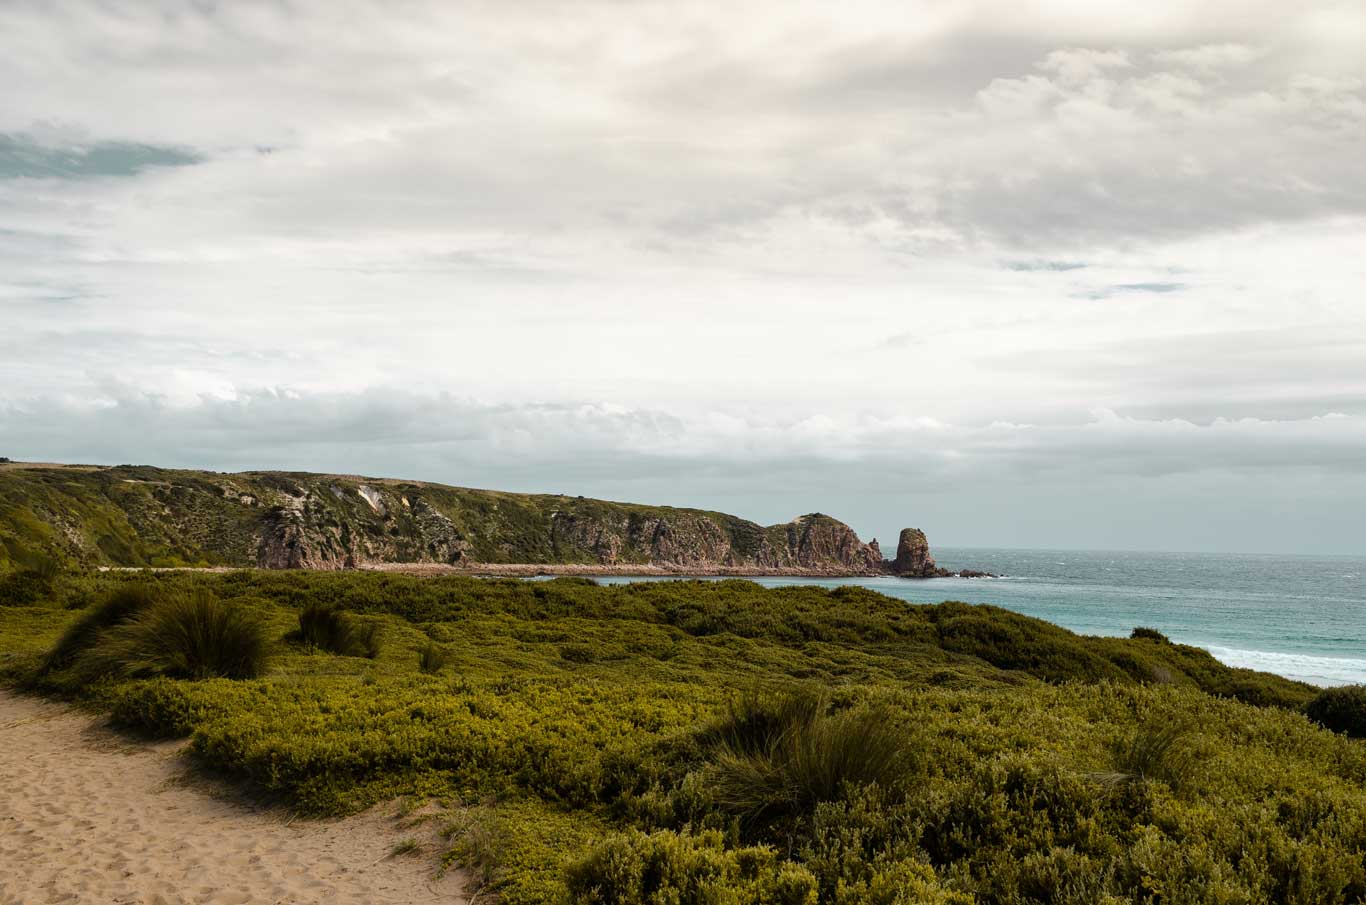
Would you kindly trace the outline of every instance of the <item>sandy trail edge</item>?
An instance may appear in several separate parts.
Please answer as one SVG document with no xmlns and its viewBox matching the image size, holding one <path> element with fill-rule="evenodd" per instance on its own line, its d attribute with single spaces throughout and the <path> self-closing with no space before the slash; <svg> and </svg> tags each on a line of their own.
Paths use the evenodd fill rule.
<svg viewBox="0 0 1366 905">
<path fill-rule="evenodd" d="M 0 690 L 0 904 L 41 905 L 70 902 L 109 905 L 234 905 L 239 902 L 267 905 L 392 905 L 416 903 L 467 903 L 465 876 L 454 870 L 437 879 L 432 821 L 416 828 L 399 827 L 393 804 L 337 821 L 293 821 L 278 810 L 258 808 L 211 794 L 211 787 L 189 778 L 177 743 L 143 744 L 108 731 L 99 720 L 60 705 Z M 388 858 L 396 843 L 409 837 L 427 843 L 420 854 Z"/>
</svg>

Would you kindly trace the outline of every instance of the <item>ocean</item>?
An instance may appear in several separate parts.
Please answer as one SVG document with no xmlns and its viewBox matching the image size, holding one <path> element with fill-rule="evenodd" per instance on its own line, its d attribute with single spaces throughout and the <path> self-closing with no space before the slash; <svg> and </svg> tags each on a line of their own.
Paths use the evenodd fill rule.
<svg viewBox="0 0 1366 905">
<path fill-rule="evenodd" d="M 937 602 L 948 599 L 993 604 L 1089 635 L 1125 636 L 1137 625 L 1159 629 L 1174 641 L 1202 647 L 1228 665 L 1262 670 L 1323 686 L 1366 682 L 1366 557 L 935 548 L 938 563 L 950 569 L 972 568 L 1000 574 L 1003 578 L 906 580 L 889 577 L 827 579 L 778 577 L 753 579 L 767 587 L 802 584 L 823 586 L 856 585 L 911 602 Z M 658 579 L 608 577 L 597 579 L 605 584 Z"/>
</svg>

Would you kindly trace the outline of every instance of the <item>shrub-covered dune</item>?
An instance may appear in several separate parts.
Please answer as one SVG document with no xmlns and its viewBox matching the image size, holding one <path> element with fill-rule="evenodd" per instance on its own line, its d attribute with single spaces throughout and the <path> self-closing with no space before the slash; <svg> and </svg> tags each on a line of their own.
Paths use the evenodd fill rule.
<svg viewBox="0 0 1366 905">
<path fill-rule="evenodd" d="M 1366 902 L 1366 743 L 1318 726 L 1304 712 L 1354 728 L 1351 693 L 1315 705 L 1316 689 L 1269 675 L 1230 669 L 1149 629 L 1130 639 L 1088 638 L 999 609 L 954 603 L 916 607 L 860 589 L 765 588 L 743 581 L 655 583 L 602 587 L 581 579 L 530 582 L 356 574 L 242 572 L 226 574 L 26 575 L 0 608 L 0 670 L 11 685 L 83 699 L 134 731 L 190 737 L 193 757 L 309 814 L 346 813 L 394 795 L 442 799 L 452 861 L 468 864 L 508 903 L 1077 903 Z"/>
</svg>

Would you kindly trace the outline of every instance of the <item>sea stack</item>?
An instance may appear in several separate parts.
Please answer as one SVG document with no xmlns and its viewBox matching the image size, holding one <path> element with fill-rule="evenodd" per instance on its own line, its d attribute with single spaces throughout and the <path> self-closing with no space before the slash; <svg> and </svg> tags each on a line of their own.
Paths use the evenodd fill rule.
<svg viewBox="0 0 1366 905">
<path fill-rule="evenodd" d="M 900 533 L 896 556 L 890 565 L 890 570 L 893 574 L 905 577 L 927 578 L 942 574 L 930 552 L 928 541 L 924 532 L 915 528 L 905 528 Z"/>
</svg>

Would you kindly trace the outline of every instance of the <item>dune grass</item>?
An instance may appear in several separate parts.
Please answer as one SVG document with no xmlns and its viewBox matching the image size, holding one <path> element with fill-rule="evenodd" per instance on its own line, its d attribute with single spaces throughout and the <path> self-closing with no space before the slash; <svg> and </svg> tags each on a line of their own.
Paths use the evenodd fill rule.
<svg viewBox="0 0 1366 905">
<path fill-rule="evenodd" d="M 88 700 L 131 728 L 188 738 L 194 759 L 270 792 L 308 814 L 347 814 L 388 796 L 437 797 L 449 805 L 447 862 L 472 865 L 506 905 L 648 905 L 680 903 L 889 905 L 893 903 L 1105 903 L 1348 903 L 1366 900 L 1366 744 L 1317 726 L 1301 712 L 1318 691 L 1274 676 L 1227 669 L 1201 651 L 1152 638 L 1086 638 L 994 608 L 956 603 L 913 607 L 860 589 L 764 588 L 738 580 L 601 587 L 580 579 L 528 582 L 321 573 L 176 575 L 64 576 L 46 607 L 0 606 L 0 676 Z M 208 593 L 262 627 L 268 667 L 255 679 L 78 677 L 73 666 L 114 629 L 97 614 L 110 593 L 142 584 L 156 601 Z M 301 614 L 312 606 L 331 606 L 385 639 L 373 660 L 297 642 Z M 423 671 L 420 653 L 430 645 L 447 659 L 439 672 Z M 64 634 L 81 640 L 41 670 Z"/>
</svg>

